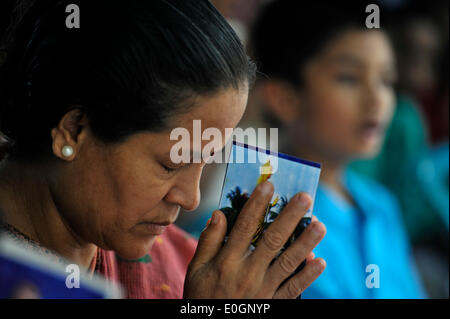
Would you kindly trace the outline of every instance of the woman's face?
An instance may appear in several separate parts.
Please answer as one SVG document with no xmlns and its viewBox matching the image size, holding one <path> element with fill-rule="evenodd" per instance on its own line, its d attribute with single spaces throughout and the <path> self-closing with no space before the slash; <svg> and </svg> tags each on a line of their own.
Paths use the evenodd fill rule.
<svg viewBox="0 0 450 319">
<path fill-rule="evenodd" d="M 377 31 L 355 31 L 345 32 L 331 41 L 324 51 L 308 63 L 305 69 L 305 85 L 300 93 L 301 105 L 295 132 L 295 136 L 318 153 L 328 158 L 346 161 L 360 157 L 370 157 L 376 154 L 380 148 L 384 137 L 385 130 L 391 119 L 395 102 L 393 84 L 395 77 L 394 59 L 390 44 L 383 32 Z"/>
<path fill-rule="evenodd" d="M 77 237 L 86 242 L 93 243 L 103 248 L 116 251 L 121 257 L 129 259 L 139 258 L 147 254 L 155 239 L 163 229 L 154 224 L 166 225 L 175 222 L 181 206 L 187 210 L 193 210 L 198 206 L 200 199 L 199 182 L 205 159 L 201 163 L 175 164 L 171 161 L 170 151 L 176 140 L 170 141 L 171 129 L 177 127 L 186 128 L 193 137 L 193 120 L 201 120 L 202 130 L 213 126 L 222 132 L 222 140 L 218 142 L 218 149 L 222 148 L 229 136 L 225 136 L 225 128 L 234 128 L 242 118 L 247 102 L 248 90 L 227 89 L 210 96 L 198 97 L 195 105 L 190 112 L 174 117 L 170 120 L 171 128 L 159 133 L 144 132 L 133 135 L 124 142 L 116 145 L 105 145 L 97 141 L 86 128 L 79 138 L 82 142 L 72 161 L 64 165 L 52 179 L 52 191 L 59 211 Z M 202 147 L 210 141 L 201 141 Z"/>
</svg>

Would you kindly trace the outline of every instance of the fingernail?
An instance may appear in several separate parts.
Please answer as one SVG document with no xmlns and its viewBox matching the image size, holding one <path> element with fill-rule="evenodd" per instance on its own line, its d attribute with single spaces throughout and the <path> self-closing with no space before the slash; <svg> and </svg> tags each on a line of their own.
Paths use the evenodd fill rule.
<svg viewBox="0 0 450 319">
<path fill-rule="evenodd" d="M 206 230 L 208 227 L 211 221 L 211 218 L 209 218 L 204 228 L 203 228 L 202 232 Z"/>
<path fill-rule="evenodd" d="M 261 184 L 261 191 L 264 193 L 269 193 L 271 191 L 272 185 L 270 184 L 271 183 L 266 181 Z"/>
<path fill-rule="evenodd" d="M 309 196 L 305 194 L 301 194 L 300 201 L 300 205 L 304 208 L 308 208 L 310 205 L 310 200 Z"/>
<path fill-rule="evenodd" d="M 317 264 L 316 262 L 314 269 L 315 267 L 315 270 L 319 272 L 323 271 L 326 267 L 326 263 L 323 259 L 319 258 Z"/>
<path fill-rule="evenodd" d="M 218 214 L 219 214 L 218 212 L 214 211 L 212 215 L 212 218 L 209 220 L 211 220 L 211 224 L 215 225 L 216 224 L 219 222 L 219 218 Z"/>
<path fill-rule="evenodd" d="M 314 237 L 318 238 L 318 237 L 322 236 L 322 231 L 320 226 L 319 228 L 319 224 L 314 223 L 313 225 L 312 223 L 312 230 Z"/>
</svg>

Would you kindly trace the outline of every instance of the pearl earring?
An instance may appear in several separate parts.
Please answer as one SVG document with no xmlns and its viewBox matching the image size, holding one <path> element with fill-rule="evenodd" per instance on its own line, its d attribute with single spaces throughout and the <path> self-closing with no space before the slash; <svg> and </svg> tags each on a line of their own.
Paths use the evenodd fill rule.
<svg viewBox="0 0 450 319">
<path fill-rule="evenodd" d="M 62 149 L 62 153 L 64 157 L 68 157 L 72 156 L 73 152 L 73 148 L 69 145 L 65 145 Z"/>
</svg>

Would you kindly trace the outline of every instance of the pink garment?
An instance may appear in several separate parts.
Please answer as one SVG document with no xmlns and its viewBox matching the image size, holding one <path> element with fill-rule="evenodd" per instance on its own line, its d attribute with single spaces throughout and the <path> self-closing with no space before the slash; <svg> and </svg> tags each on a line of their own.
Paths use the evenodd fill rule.
<svg viewBox="0 0 450 319">
<path fill-rule="evenodd" d="M 194 254 L 198 242 L 192 237 L 174 225 L 170 225 L 162 235 L 157 237 L 148 255 L 137 260 L 126 260 L 119 257 L 112 251 L 107 251 L 99 248 L 96 258 L 91 266 L 91 270 L 101 274 L 108 279 L 118 281 L 126 290 L 126 298 L 173 299 L 183 298 L 184 281 L 188 265 Z"/>
</svg>

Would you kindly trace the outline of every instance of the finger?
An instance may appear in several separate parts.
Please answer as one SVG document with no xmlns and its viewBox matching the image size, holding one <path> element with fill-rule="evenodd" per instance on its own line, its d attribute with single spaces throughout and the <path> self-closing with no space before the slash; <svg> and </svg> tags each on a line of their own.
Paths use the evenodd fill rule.
<svg viewBox="0 0 450 319">
<path fill-rule="evenodd" d="M 326 262 L 321 258 L 317 258 L 306 264 L 305 268 L 283 285 L 275 294 L 273 298 L 278 299 L 294 299 L 304 292 L 306 288 L 310 286 L 320 275 L 326 267 Z"/>
<path fill-rule="evenodd" d="M 211 261 L 218 253 L 221 249 L 225 234 L 226 230 L 226 219 L 223 214 L 220 210 L 215 210 L 212 215 L 205 228 L 202 232 L 199 239 L 196 251 L 190 265 L 191 269 L 198 267 L 207 263 Z"/>
<path fill-rule="evenodd" d="M 265 181 L 257 186 L 240 213 L 229 235 L 223 252 L 224 256 L 232 257 L 239 259 L 245 254 L 246 254 L 253 238 L 264 216 L 265 211 L 273 195 L 274 189 L 272 183 Z"/>
<path fill-rule="evenodd" d="M 268 265 L 278 253 L 288 239 L 292 234 L 297 224 L 304 215 L 310 206 L 312 201 L 311 197 L 305 193 L 299 193 L 294 196 L 280 214 L 264 233 L 261 239 L 257 243 L 256 249 L 250 259 L 250 262 L 254 262 L 263 265 Z"/>
<path fill-rule="evenodd" d="M 318 221 L 318 219 L 314 214 L 311 219 L 311 222 Z"/>
<path fill-rule="evenodd" d="M 323 223 L 319 222 L 312 222 L 303 232 L 299 238 L 282 254 L 277 259 L 269 268 L 267 275 L 268 280 L 276 287 L 293 273 L 302 262 L 304 260 L 312 253 L 312 251 L 323 238 L 326 232 L 326 229 Z"/>
</svg>

